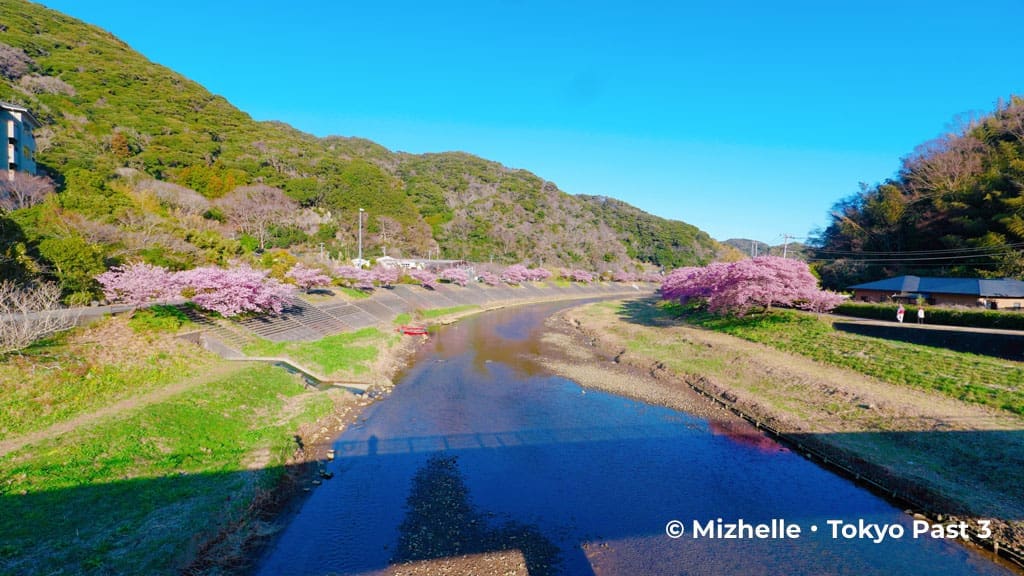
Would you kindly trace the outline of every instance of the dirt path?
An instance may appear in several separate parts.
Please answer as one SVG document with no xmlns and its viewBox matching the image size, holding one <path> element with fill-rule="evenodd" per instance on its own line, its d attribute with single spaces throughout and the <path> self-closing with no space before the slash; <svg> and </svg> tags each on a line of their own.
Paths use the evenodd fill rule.
<svg viewBox="0 0 1024 576">
<path fill-rule="evenodd" d="M 1024 545 L 1024 496 L 1018 472 L 1024 467 L 1024 419 L 1010 413 L 962 402 L 945 396 L 886 383 L 843 368 L 832 367 L 731 336 L 660 319 L 633 320 L 620 316 L 612 305 L 598 304 L 563 312 L 548 321 L 547 345 L 563 352 L 563 359 L 547 362 L 552 369 L 581 383 L 650 402 L 700 414 L 715 410 L 715 404 L 694 393 L 691 384 L 703 389 L 731 406 L 780 430 L 786 437 L 814 447 L 835 461 L 927 505 L 931 514 L 981 519 L 1000 518 L 999 539 Z"/>
<path fill-rule="evenodd" d="M 53 425 L 47 428 L 0 441 L 0 457 L 40 441 L 51 439 L 73 431 L 78 428 L 92 424 L 104 419 L 139 407 L 158 403 L 205 383 L 231 375 L 249 366 L 248 362 L 222 362 L 201 374 L 170 384 L 148 393 L 128 398 L 99 409 Z"/>
</svg>

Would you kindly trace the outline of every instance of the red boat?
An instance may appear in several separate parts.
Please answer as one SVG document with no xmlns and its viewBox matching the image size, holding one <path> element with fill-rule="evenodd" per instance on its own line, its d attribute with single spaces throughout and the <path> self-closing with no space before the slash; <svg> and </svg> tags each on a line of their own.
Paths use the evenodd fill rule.
<svg viewBox="0 0 1024 576">
<path fill-rule="evenodd" d="M 396 330 L 401 333 L 407 335 L 427 335 L 428 331 L 426 327 L 421 326 L 405 325 L 400 325 Z"/>
</svg>

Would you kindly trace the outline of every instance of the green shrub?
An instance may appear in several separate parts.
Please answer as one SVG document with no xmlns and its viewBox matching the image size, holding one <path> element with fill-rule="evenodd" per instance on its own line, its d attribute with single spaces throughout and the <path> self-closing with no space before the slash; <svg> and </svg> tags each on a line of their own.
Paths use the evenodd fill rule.
<svg viewBox="0 0 1024 576">
<path fill-rule="evenodd" d="M 1018 330 L 1024 330 L 1024 314 L 1019 312 L 977 309 L 933 307 L 926 307 L 926 323 L 933 324 L 984 328 Z M 833 312 L 837 314 L 865 318 L 895 321 L 898 304 L 885 304 L 855 303 L 850 302 L 839 305 Z M 908 313 L 908 319 L 913 321 L 915 311 L 912 306 Z"/>
</svg>

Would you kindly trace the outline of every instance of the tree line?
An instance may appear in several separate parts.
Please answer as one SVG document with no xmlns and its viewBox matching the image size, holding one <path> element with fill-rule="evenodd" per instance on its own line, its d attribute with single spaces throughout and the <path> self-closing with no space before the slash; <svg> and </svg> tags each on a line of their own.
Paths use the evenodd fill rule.
<svg viewBox="0 0 1024 576">
<path fill-rule="evenodd" d="M 963 120 L 950 132 L 921 145 L 903 159 L 897 176 L 872 186 L 862 184 L 858 192 L 837 202 L 832 208 L 830 222 L 813 243 L 812 258 L 825 286 L 836 288 L 894 275 L 1009 277 L 1020 278 L 1024 273 L 1024 118 L 1024 99 L 1016 96 L 998 103 L 994 111 L 983 117 Z"/>
</svg>

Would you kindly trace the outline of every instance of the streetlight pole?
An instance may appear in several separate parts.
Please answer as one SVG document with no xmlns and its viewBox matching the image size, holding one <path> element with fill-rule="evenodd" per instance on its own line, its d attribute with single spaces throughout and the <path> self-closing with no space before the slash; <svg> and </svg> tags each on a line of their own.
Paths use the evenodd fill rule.
<svg viewBox="0 0 1024 576">
<path fill-rule="evenodd" d="M 362 267 L 363 258 L 362 251 L 362 224 L 364 209 L 359 207 L 359 221 L 358 244 L 358 254 L 359 266 Z"/>
</svg>

